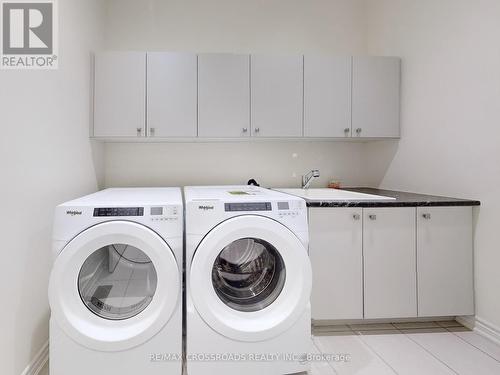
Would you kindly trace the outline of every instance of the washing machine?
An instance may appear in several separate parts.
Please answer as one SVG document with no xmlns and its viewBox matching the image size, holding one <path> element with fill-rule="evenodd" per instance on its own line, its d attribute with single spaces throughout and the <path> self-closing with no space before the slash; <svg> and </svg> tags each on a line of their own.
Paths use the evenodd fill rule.
<svg viewBox="0 0 500 375">
<path fill-rule="evenodd" d="M 182 295 L 183 245 L 183 206 L 181 190 L 177 188 L 137 188 L 133 189 L 108 189 L 62 204 L 56 208 L 53 235 L 53 250 L 54 262 L 49 284 L 50 322 L 50 375 L 137 375 L 180 375 L 182 367 Z"/>
<path fill-rule="evenodd" d="M 185 222 L 186 240 L 186 351 L 187 373 L 191 375 L 211 374 L 226 375 L 275 375 L 299 373 L 309 370 L 308 354 L 311 350 L 311 323 L 310 298 L 312 279 L 310 261 L 308 255 L 308 232 L 306 204 L 304 200 L 279 192 L 252 186 L 222 186 L 216 187 L 184 187 L 186 218 Z"/>
</svg>

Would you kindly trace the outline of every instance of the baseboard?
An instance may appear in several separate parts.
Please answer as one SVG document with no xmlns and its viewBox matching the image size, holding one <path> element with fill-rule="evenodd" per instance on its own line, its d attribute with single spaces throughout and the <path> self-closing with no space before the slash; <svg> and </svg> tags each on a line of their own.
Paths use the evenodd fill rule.
<svg viewBox="0 0 500 375">
<path fill-rule="evenodd" d="M 49 342 L 47 341 L 40 350 L 35 356 L 30 363 L 24 370 L 20 375 L 38 375 L 43 368 L 47 362 L 49 358 Z"/>
<path fill-rule="evenodd" d="M 461 324 L 470 329 L 487 338 L 499 345 L 500 345 L 500 329 L 494 325 L 480 318 L 472 316 L 467 316 L 463 317 L 457 317 L 456 320 Z"/>
<path fill-rule="evenodd" d="M 340 325 L 363 324 L 377 324 L 392 323 L 421 322 L 425 322 L 444 321 L 451 320 L 455 317 L 446 317 L 419 317 L 407 318 L 373 319 L 359 319 L 337 320 L 312 320 L 312 326 L 321 326 L 325 325 L 329 326 Z"/>
</svg>

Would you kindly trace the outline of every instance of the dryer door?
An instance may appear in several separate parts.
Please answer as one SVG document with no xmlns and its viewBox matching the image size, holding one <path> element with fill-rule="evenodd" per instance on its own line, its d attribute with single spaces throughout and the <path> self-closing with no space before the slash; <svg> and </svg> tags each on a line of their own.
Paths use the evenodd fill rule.
<svg viewBox="0 0 500 375">
<path fill-rule="evenodd" d="M 309 303 L 312 281 L 310 261 L 305 248 L 297 237 L 285 226 L 269 218 L 251 215 L 245 215 L 232 218 L 220 224 L 209 232 L 199 245 L 193 257 L 189 278 L 189 288 L 195 307 L 205 322 L 214 329 L 229 338 L 242 341 L 261 341 L 277 336 L 292 326 L 305 310 Z"/>
<path fill-rule="evenodd" d="M 111 221 L 94 226 L 77 235 L 63 250 L 56 260 L 52 272 L 49 285 L 49 299 L 52 316 L 65 332 L 78 343 L 92 349 L 103 351 L 118 351 L 134 347 L 148 340 L 162 329 L 169 320 L 180 302 L 180 271 L 174 255 L 166 242 L 153 231 L 142 225 L 125 221 Z"/>
</svg>

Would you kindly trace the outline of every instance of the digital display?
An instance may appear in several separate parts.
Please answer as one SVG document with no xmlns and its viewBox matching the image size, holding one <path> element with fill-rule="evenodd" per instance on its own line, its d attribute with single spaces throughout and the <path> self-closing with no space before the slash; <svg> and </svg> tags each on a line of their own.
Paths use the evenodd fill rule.
<svg viewBox="0 0 500 375">
<path fill-rule="evenodd" d="M 163 213 L 163 207 L 151 207 L 150 211 L 150 215 L 154 216 L 157 215 L 162 215 Z"/>
<path fill-rule="evenodd" d="M 278 202 L 277 207 L 278 205 L 278 210 L 289 210 L 289 202 Z"/>
<path fill-rule="evenodd" d="M 115 217 L 120 216 L 125 217 L 130 216 L 128 217 L 135 216 L 144 216 L 144 207 L 117 207 L 113 208 L 94 208 L 94 212 L 93 217 Z"/>
<path fill-rule="evenodd" d="M 225 211 L 229 212 L 246 211 L 271 211 L 272 207 L 270 202 L 258 202 L 254 203 L 225 203 Z"/>
</svg>

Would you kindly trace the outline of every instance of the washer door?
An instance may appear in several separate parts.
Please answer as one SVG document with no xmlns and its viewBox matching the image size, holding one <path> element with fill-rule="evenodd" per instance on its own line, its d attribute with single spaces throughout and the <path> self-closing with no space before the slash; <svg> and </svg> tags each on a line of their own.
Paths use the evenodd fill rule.
<svg viewBox="0 0 500 375">
<path fill-rule="evenodd" d="M 118 351 L 128 349 L 144 343 L 160 331 L 172 316 L 180 298 L 180 278 L 178 264 L 168 244 L 157 234 L 143 225 L 125 221 L 110 221 L 90 228 L 81 233 L 68 243 L 56 260 L 51 275 L 49 285 L 49 300 L 52 316 L 69 337 L 89 348 L 102 351 Z"/>
<path fill-rule="evenodd" d="M 262 341 L 277 336 L 285 331 L 295 323 L 309 303 L 312 280 L 310 261 L 306 250 L 298 238 L 285 226 L 271 219 L 253 215 L 245 215 L 232 218 L 220 224 L 209 232 L 199 245 L 192 259 L 189 288 L 195 307 L 205 322 L 218 332 L 232 339 L 242 341 Z"/>
</svg>

